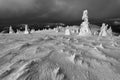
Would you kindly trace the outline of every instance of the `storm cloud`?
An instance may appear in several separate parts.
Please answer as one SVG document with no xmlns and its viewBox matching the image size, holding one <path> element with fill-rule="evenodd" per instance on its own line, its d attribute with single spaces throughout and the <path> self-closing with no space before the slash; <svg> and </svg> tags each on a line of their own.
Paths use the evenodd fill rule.
<svg viewBox="0 0 120 80">
<path fill-rule="evenodd" d="M 103 18 L 108 17 L 106 18 L 115 17 L 119 17 L 120 11 L 119 12 L 120 6 L 120 1 L 118 0 L 0 0 L 0 19 L 4 19 L 15 18 L 19 19 L 23 18 L 27 18 L 32 20 L 33 19 L 46 19 L 63 20 L 77 20 L 81 19 L 82 13 L 82 12 L 84 9 L 88 9 L 89 13 L 89 17 L 94 18 Z"/>
</svg>

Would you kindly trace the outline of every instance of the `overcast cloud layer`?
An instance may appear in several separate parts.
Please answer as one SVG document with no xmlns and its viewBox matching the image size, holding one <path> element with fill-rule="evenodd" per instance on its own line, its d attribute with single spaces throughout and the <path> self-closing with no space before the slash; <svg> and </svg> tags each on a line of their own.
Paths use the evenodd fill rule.
<svg viewBox="0 0 120 80">
<path fill-rule="evenodd" d="M 0 0 L 0 19 L 7 19 L 5 20 L 12 18 L 23 19 L 21 18 L 32 19 L 46 19 L 63 20 L 77 20 L 81 19 L 82 13 L 82 12 L 84 9 L 88 9 L 89 13 L 89 15 L 91 18 L 95 18 L 112 17 L 119 17 L 120 15 L 120 0 Z"/>
</svg>

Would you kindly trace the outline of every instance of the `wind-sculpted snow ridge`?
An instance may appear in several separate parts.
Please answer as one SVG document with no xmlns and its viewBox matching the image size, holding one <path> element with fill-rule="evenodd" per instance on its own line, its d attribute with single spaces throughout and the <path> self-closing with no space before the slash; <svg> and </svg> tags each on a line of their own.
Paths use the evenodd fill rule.
<svg viewBox="0 0 120 80">
<path fill-rule="evenodd" d="M 110 37 L 106 36 L 104 37 L 98 36 L 100 37 L 92 36 L 83 37 L 79 36 L 75 36 L 60 34 L 58 34 L 54 32 L 50 33 L 50 30 L 48 33 L 44 34 L 39 33 L 27 34 L 28 35 L 26 38 L 26 34 L 18 34 L 14 35 L 8 34 L 9 35 L 0 36 L 0 80 L 120 80 L 120 42 L 119 37 L 115 36 Z"/>
</svg>

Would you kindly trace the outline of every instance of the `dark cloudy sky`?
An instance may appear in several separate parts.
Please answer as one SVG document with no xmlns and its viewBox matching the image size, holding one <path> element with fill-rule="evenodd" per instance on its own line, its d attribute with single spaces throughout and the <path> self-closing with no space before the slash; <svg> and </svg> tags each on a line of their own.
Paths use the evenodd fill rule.
<svg viewBox="0 0 120 80">
<path fill-rule="evenodd" d="M 91 18 L 113 18 L 120 17 L 120 0 L 0 0 L 0 22 L 4 21 L 5 22 L 9 21 L 12 22 L 18 21 L 16 22 L 23 21 L 54 21 L 73 21 L 80 20 L 82 16 L 82 12 L 84 9 L 88 9 L 90 19 Z"/>
</svg>

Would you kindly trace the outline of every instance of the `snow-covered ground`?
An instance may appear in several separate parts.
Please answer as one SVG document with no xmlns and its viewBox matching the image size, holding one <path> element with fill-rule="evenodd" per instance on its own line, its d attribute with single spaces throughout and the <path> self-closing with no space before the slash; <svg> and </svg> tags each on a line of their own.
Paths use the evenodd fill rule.
<svg viewBox="0 0 120 80">
<path fill-rule="evenodd" d="M 64 33 L 56 32 L 53 30 L 45 30 L 47 31 L 42 31 L 29 34 L 0 34 L 0 80 L 120 80 L 120 38 L 118 37 L 113 36 L 112 38 L 110 37 L 103 37 L 99 38 L 96 36 L 86 37 L 82 37 L 77 35 L 75 36 L 69 35 L 64 35 Z"/>
</svg>

